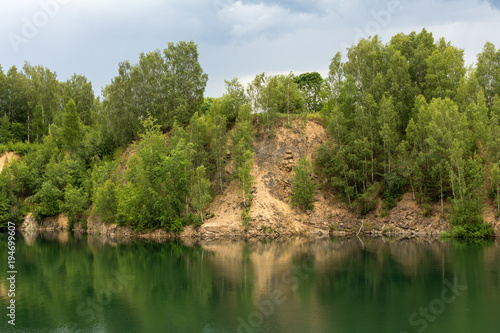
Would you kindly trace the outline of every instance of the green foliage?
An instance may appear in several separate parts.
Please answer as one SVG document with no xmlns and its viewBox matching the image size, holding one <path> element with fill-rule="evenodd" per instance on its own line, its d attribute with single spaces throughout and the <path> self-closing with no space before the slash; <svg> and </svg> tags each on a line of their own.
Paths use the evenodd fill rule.
<svg viewBox="0 0 500 333">
<path fill-rule="evenodd" d="M 158 50 L 145 54 L 140 54 L 139 63 L 134 65 L 127 61 L 119 64 L 118 74 L 111 83 L 103 89 L 103 112 L 105 125 L 116 145 L 122 145 L 134 139 L 142 130 L 140 119 L 146 118 L 149 114 L 161 124 L 161 129 L 165 130 L 173 125 L 175 120 L 181 124 L 187 124 L 193 115 L 200 110 L 204 100 L 203 95 L 208 77 L 203 71 L 198 61 L 197 45 L 193 42 L 182 41 L 176 44 L 170 42 L 167 47 L 162 53 Z"/>
<path fill-rule="evenodd" d="M 236 171 L 245 163 L 245 159 L 243 155 L 248 151 L 252 152 L 253 148 L 254 138 L 252 120 L 251 108 L 247 105 L 242 108 L 242 109 L 237 119 L 236 126 L 234 133 L 232 137 L 232 145 L 230 148 L 232 158 L 234 162 L 234 170 Z"/>
<path fill-rule="evenodd" d="M 312 169 L 311 165 L 309 161 L 306 157 L 302 157 L 298 162 L 295 168 L 295 173 L 293 183 L 292 206 L 297 206 L 305 211 L 314 209 L 313 200 L 314 195 L 316 188 L 311 178 Z"/>
<path fill-rule="evenodd" d="M 202 104 L 200 108 L 200 115 L 204 115 L 207 114 L 211 107 L 214 102 L 215 99 L 211 97 L 205 97 Z"/>
<path fill-rule="evenodd" d="M 93 201 L 96 214 L 101 217 L 102 222 L 115 223 L 117 216 L 117 208 L 118 204 L 117 191 L 116 185 L 110 180 L 106 180 L 106 181 L 102 186 L 97 188 L 95 192 Z"/>
<path fill-rule="evenodd" d="M 61 136 L 63 148 L 68 151 L 75 151 L 77 147 L 80 142 L 82 134 L 80 118 L 77 112 L 75 103 L 71 98 L 66 105 L 64 111 L 62 121 L 62 131 Z"/>
<path fill-rule="evenodd" d="M 263 73 L 256 76 L 254 80 L 249 85 L 248 92 L 254 112 L 259 113 L 259 120 L 262 124 L 267 135 L 272 137 L 278 113 L 287 114 L 288 116 L 292 113 L 299 113 L 303 110 L 304 99 L 292 74 L 284 75 L 278 75 L 267 77 Z"/>
<path fill-rule="evenodd" d="M 245 228 L 245 232 L 250 228 L 250 224 L 253 220 L 249 214 L 248 208 L 247 210 L 246 208 L 242 210 L 241 217 L 244 228 Z"/>
<path fill-rule="evenodd" d="M 85 76 L 74 74 L 71 78 L 66 81 L 64 85 L 62 100 L 63 105 L 67 105 L 70 100 L 74 101 L 76 112 L 83 124 L 89 126 L 94 123 L 93 111 L 95 100 L 91 82 L 89 82 Z"/>
<path fill-rule="evenodd" d="M 19 89 L 24 89 L 26 107 L 27 137 L 28 142 L 34 141 L 38 142 L 42 142 L 43 137 L 49 134 L 49 130 L 55 119 L 58 111 L 60 111 L 61 84 L 57 79 L 57 74 L 42 66 L 31 66 L 28 62 L 23 66 L 24 74 L 19 74 L 25 78 L 19 78 L 20 84 Z"/>
<path fill-rule="evenodd" d="M 227 149 L 226 129 L 227 123 L 227 118 L 221 114 L 219 99 L 214 101 L 207 116 L 210 126 L 212 135 L 210 144 L 211 160 L 215 161 L 216 170 L 216 175 L 218 186 L 217 186 L 220 193 L 223 191 L 223 180 L 225 172 L 226 158 L 225 160 Z"/>
<path fill-rule="evenodd" d="M 127 165 L 128 169 L 125 176 L 127 183 L 121 187 L 117 194 L 118 203 L 117 214 L 118 221 L 140 230 L 147 228 L 169 228 L 175 220 L 176 216 L 171 205 L 178 203 L 179 200 L 169 200 L 171 195 L 175 197 L 180 193 L 171 190 L 173 182 L 170 178 L 171 169 L 165 168 L 165 164 L 172 165 L 169 163 L 164 163 L 173 157 L 166 156 L 167 148 L 162 133 L 151 117 L 142 122 L 146 131 L 142 136 L 137 148 L 137 154 L 130 158 Z M 176 163 L 182 163 L 180 158 Z"/>
<path fill-rule="evenodd" d="M 479 224 L 470 224 L 455 226 L 452 227 L 451 236 L 455 238 L 464 239 L 479 239 L 492 238 L 495 236 L 493 228 L 491 224 L 485 223 Z"/>
<path fill-rule="evenodd" d="M 64 202 L 61 206 L 61 211 L 67 214 L 69 221 L 71 225 L 85 217 L 85 213 L 88 208 L 89 204 L 87 196 L 81 188 L 75 188 L 72 184 L 68 184 L 64 190 Z"/>
<path fill-rule="evenodd" d="M 245 90 L 237 78 L 233 78 L 231 81 L 225 80 L 225 85 L 226 91 L 220 99 L 220 105 L 219 105 L 221 114 L 226 118 L 229 124 L 233 124 L 238 116 L 242 107 L 248 102 L 248 98 L 245 94 Z"/>
<path fill-rule="evenodd" d="M 0 118 L 0 144 L 5 144 L 12 140 L 13 136 L 11 130 L 11 125 L 9 120 L 6 113 L 5 115 L 4 115 L 4 116 Z"/>
<path fill-rule="evenodd" d="M 477 156 L 472 159 L 467 159 L 463 164 L 462 173 L 455 177 L 458 184 L 458 195 L 452 200 L 453 208 L 450 218 L 450 223 L 452 226 L 452 236 L 459 238 L 488 238 L 494 236 L 492 225 L 484 223 L 483 217 L 484 185 L 484 173 L 481 165 L 481 161 Z"/>
<path fill-rule="evenodd" d="M 331 140 L 317 150 L 316 167 L 326 189 L 332 189 L 363 215 L 374 209 L 381 194 L 387 208 L 393 207 L 408 184 L 414 196 L 430 215 L 430 208 L 440 200 L 443 215 L 445 199 L 453 202 L 450 220 L 457 235 L 490 234 L 481 219 L 483 212 L 485 184 L 491 184 L 491 194 L 500 213 L 500 79 L 500 52 L 492 43 L 486 43 L 475 67 L 465 70 L 462 50 L 443 40 L 435 41 L 433 35 L 425 30 L 395 35 L 387 45 L 377 36 L 363 39 L 348 49 L 346 63 L 338 52 L 331 61 L 328 76 L 323 80 L 317 72 L 298 75 L 257 75 L 246 90 L 236 78 L 226 82 L 226 91 L 219 99 L 203 98 L 207 77 L 199 64 L 197 46 L 192 42 L 169 43 L 167 49 L 141 54 L 136 65 L 126 61 L 119 64 L 117 76 L 103 90 L 103 102 L 94 96 L 91 83 L 82 75 L 74 75 L 65 82 L 58 82 L 56 73 L 42 66 L 23 65 L 22 71 L 13 66 L 5 74 L 0 66 L 0 154 L 12 150 L 22 157 L 19 161 L 11 161 L 0 183 L 0 219 L 18 219 L 28 207 L 39 218 L 65 211 L 74 219 L 84 216 L 90 204 L 104 221 L 124 223 L 137 229 L 162 228 L 179 231 L 183 225 L 202 223 L 204 209 L 210 200 L 209 188 L 223 192 L 229 149 L 232 157 L 233 174 L 239 181 L 245 208 L 251 205 L 254 123 L 269 136 L 273 136 L 278 117 L 286 118 L 289 126 L 291 115 L 322 110 Z M 300 205 L 307 210 L 306 191 L 300 190 Z M 133 140 L 137 141 L 133 150 L 122 149 Z M 227 147 L 227 128 L 231 128 L 231 146 Z M 301 185 L 311 181 L 304 171 Z M 116 152 L 131 152 L 126 156 L 111 156 Z"/>
<path fill-rule="evenodd" d="M 406 183 L 406 179 L 402 177 L 396 173 L 388 173 L 384 175 L 384 179 L 382 196 L 386 205 L 387 209 L 391 209 L 394 208 L 404 192 Z"/>
<path fill-rule="evenodd" d="M 46 180 L 42 185 L 39 191 L 31 198 L 30 202 L 35 204 L 34 213 L 35 218 L 40 220 L 44 217 L 57 215 L 61 210 L 61 205 L 63 198 L 63 192 L 53 185 L 52 180 Z"/>
<path fill-rule="evenodd" d="M 7 172 L 2 172 L 0 175 L 0 229 L 5 228 L 10 219 L 11 213 L 11 207 L 13 199 L 12 191 L 10 181 L 10 174 Z"/>
<path fill-rule="evenodd" d="M 358 197 L 357 202 L 359 213 L 364 216 L 375 209 L 378 204 L 378 200 L 377 196 L 381 189 L 380 183 L 377 182 L 369 186 L 366 191 Z"/>
<path fill-rule="evenodd" d="M 253 183 L 253 176 L 251 175 L 251 171 L 254 161 L 254 155 L 250 150 L 245 150 L 243 154 L 241 154 L 242 159 L 238 167 L 237 171 L 237 175 L 240 181 L 243 201 L 245 209 L 251 206 L 252 199 L 251 190 Z M 240 151 L 243 151 L 244 147 L 243 140 L 241 140 L 238 146 Z"/>
<path fill-rule="evenodd" d="M 201 220 L 203 224 L 203 209 L 211 202 L 211 197 L 209 193 L 210 185 L 210 181 L 206 177 L 206 168 L 202 165 L 197 167 L 195 171 L 191 196 L 192 196 L 192 206 L 195 211 L 199 212 Z"/>
<path fill-rule="evenodd" d="M 319 112 L 323 108 L 321 97 L 321 90 L 323 83 L 323 79 L 318 72 L 312 72 L 308 73 L 304 73 L 294 78 L 293 82 L 297 84 L 299 89 L 304 97 L 305 105 L 308 112 Z"/>
<path fill-rule="evenodd" d="M 163 88 L 166 93 L 166 104 L 164 110 L 171 110 L 166 116 L 167 121 L 171 124 L 176 120 L 181 123 L 187 123 L 193 114 L 199 110 L 203 100 L 203 95 L 208 79 L 208 75 L 204 73 L 202 68 L 198 61 L 198 56 L 197 45 L 192 41 L 187 42 L 183 41 L 176 44 L 170 42 L 164 52 L 164 62 L 163 67 L 165 71 L 165 78 L 163 82 Z M 162 118 L 158 117 L 161 123 Z"/>
<path fill-rule="evenodd" d="M 497 212 L 497 216 L 499 216 L 500 214 L 500 169 L 498 163 L 494 163 L 492 167 L 491 172 L 491 179 L 493 192 L 493 196 L 496 202 Z"/>
<path fill-rule="evenodd" d="M 425 79 L 427 84 L 427 88 L 425 94 L 428 101 L 429 101 L 433 98 L 454 98 L 456 94 L 456 89 L 461 79 L 465 74 L 466 70 L 464 66 L 464 62 L 463 55 L 464 51 L 453 46 L 443 38 L 438 41 L 436 48 L 426 60 L 428 69 Z"/>
</svg>

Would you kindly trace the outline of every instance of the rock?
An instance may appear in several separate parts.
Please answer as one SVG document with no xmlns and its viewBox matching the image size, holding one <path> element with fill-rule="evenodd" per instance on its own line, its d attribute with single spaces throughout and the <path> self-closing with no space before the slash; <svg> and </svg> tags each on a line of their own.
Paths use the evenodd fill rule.
<svg viewBox="0 0 500 333">
<path fill-rule="evenodd" d="M 409 227 L 407 224 L 398 223 L 398 226 L 403 229 L 407 230 Z"/>
<path fill-rule="evenodd" d="M 32 213 L 28 213 L 28 214 L 24 219 L 24 220 L 19 229 L 22 230 L 29 230 L 33 231 L 38 230 L 39 226 L 35 219 L 33 218 Z"/>
</svg>

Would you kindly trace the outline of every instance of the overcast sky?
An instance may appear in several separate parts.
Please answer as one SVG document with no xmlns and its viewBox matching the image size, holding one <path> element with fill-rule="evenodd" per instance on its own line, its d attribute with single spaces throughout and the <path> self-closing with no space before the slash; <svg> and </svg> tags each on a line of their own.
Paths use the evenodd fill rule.
<svg viewBox="0 0 500 333">
<path fill-rule="evenodd" d="M 454 45 L 465 50 L 465 60 L 468 65 L 474 63 L 485 42 L 490 41 L 500 48 L 500 0 L 275 0 L 269 1 L 247 0 L 61 0 L 0 0 L 0 62 L 5 72 L 13 65 L 21 68 L 26 60 L 33 65 L 40 64 L 56 72 L 60 81 L 64 81 L 74 73 L 83 74 L 91 81 L 97 94 L 117 73 L 118 63 L 125 60 L 136 63 L 140 53 L 166 48 L 167 43 L 192 40 L 197 43 L 202 67 L 209 76 L 206 95 L 217 97 L 224 91 L 224 79 L 238 78 L 245 83 L 259 73 L 275 74 L 279 73 L 316 71 L 326 74 L 330 60 L 338 50 L 345 54 L 345 49 L 362 38 L 378 34 L 384 43 L 389 42 L 391 36 L 400 32 L 409 33 L 424 28 L 433 33 L 435 38 L 444 37 Z"/>
</svg>

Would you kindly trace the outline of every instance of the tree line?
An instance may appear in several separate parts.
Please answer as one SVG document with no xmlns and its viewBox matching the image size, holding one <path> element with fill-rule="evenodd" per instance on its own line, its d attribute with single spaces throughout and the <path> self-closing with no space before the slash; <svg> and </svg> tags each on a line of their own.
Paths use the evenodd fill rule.
<svg viewBox="0 0 500 333">
<path fill-rule="evenodd" d="M 500 142 L 500 51 L 487 42 L 473 66 L 464 66 L 463 51 L 443 39 L 436 40 L 425 29 L 418 33 L 397 34 L 385 45 L 377 36 L 362 40 L 348 49 L 346 62 L 338 52 L 332 59 L 327 77 L 323 78 L 318 72 L 267 76 L 259 73 L 246 88 L 237 79 L 227 80 L 224 94 L 217 98 L 204 97 L 204 91 L 208 78 L 198 61 L 197 45 L 192 42 L 169 43 L 165 50 L 141 54 L 136 65 L 126 61 L 119 64 L 118 73 L 102 91 L 102 98 L 95 98 L 91 84 L 84 76 L 75 75 L 66 82 L 59 82 L 54 72 L 43 67 L 26 64 L 20 72 L 14 66 L 5 74 L 0 69 L 0 149 L 17 151 L 25 157 L 2 172 L 0 189 L 4 194 L 0 208 L 2 221 L 19 219 L 29 210 L 39 218 L 65 212 L 75 221 L 93 212 L 106 221 L 130 225 L 136 228 L 164 228 L 178 230 L 185 224 L 203 222 L 203 210 L 215 194 L 222 192 L 227 179 L 237 178 L 243 205 L 242 218 L 247 221 L 251 200 L 253 145 L 255 130 L 272 137 L 278 118 L 284 118 L 289 125 L 294 114 L 319 113 L 325 120 L 331 140 L 317 151 L 315 167 L 326 190 L 334 191 L 352 209 L 363 215 L 374 209 L 381 195 L 387 209 L 392 208 L 404 192 L 409 191 L 428 213 L 433 203 L 440 203 L 440 213 L 444 212 L 444 201 L 452 201 L 451 221 L 455 234 L 491 234 L 482 222 L 482 212 L 487 194 L 495 201 L 500 212 Z M 304 159 L 298 167 L 294 188 L 294 205 L 311 209 L 310 163 Z M 128 160 L 125 156 L 129 150 L 133 156 Z"/>
<path fill-rule="evenodd" d="M 363 215 L 376 208 L 376 195 L 382 195 L 389 210 L 404 191 L 409 190 L 413 196 L 429 212 L 432 203 L 440 202 L 440 213 L 444 213 L 444 201 L 449 199 L 452 203 L 450 219 L 454 235 L 492 235 L 491 228 L 483 224 L 483 209 L 487 193 L 499 203 L 498 188 L 499 125 L 500 107 L 500 52 L 492 43 L 486 43 L 474 66 L 465 67 L 462 51 L 443 39 L 434 40 L 433 35 L 424 29 L 419 33 L 394 35 L 388 44 L 383 44 L 377 36 L 362 40 L 348 49 L 346 62 L 342 62 L 339 53 L 332 59 L 326 85 L 326 105 L 323 109 L 332 140 L 318 151 L 318 165 L 327 184 Z"/>
</svg>

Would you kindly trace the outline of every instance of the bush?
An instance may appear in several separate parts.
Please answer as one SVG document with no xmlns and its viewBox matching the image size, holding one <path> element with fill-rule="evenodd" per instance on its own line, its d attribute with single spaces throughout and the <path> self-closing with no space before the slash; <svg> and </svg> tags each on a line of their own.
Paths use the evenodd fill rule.
<svg viewBox="0 0 500 333">
<path fill-rule="evenodd" d="M 381 183 L 376 182 L 367 188 L 365 192 L 358 197 L 356 201 L 359 209 L 359 212 L 362 216 L 366 215 L 377 207 L 378 203 L 377 195 L 380 191 Z"/>
<path fill-rule="evenodd" d="M 314 209 L 313 201 L 314 193 L 316 189 L 314 184 L 311 178 L 312 169 L 308 158 L 302 157 L 295 168 L 295 174 L 293 182 L 292 207 L 298 206 L 300 207 L 305 211 Z"/>
<path fill-rule="evenodd" d="M 250 222 L 252 222 L 252 219 L 247 209 L 243 209 L 241 215 L 242 222 L 244 226 L 246 232 L 250 226 Z"/>
<path fill-rule="evenodd" d="M 477 200 L 470 198 L 463 201 L 456 199 L 453 202 L 453 211 L 450 219 L 450 223 L 452 226 L 451 236 L 457 238 L 489 238 L 494 237 L 494 231 L 491 225 L 484 222 L 482 214 L 482 206 L 478 205 Z"/>
<path fill-rule="evenodd" d="M 54 216 L 60 213 L 60 204 L 63 198 L 63 194 L 58 188 L 53 185 L 51 180 L 43 182 L 41 189 L 33 196 L 31 201 L 37 204 L 35 208 L 34 213 L 35 217 L 40 220 L 44 217 L 49 216 Z"/>
<path fill-rule="evenodd" d="M 29 153 L 36 150 L 39 146 L 38 144 L 34 144 L 22 142 L 9 142 L 8 146 L 7 146 L 9 151 L 12 151 L 16 153 L 21 156 L 27 155 Z"/>
<path fill-rule="evenodd" d="M 115 184 L 111 181 L 107 180 L 102 187 L 100 187 L 96 190 L 94 198 L 94 207 L 95 211 L 102 221 L 112 223 L 116 221 L 117 209 L 117 192 Z"/>
<path fill-rule="evenodd" d="M 84 214 L 87 209 L 89 204 L 86 194 L 81 189 L 75 188 L 70 184 L 66 186 L 64 193 L 64 202 L 61 208 L 68 216 L 70 224 L 70 228 L 80 219 L 84 218 Z"/>
<path fill-rule="evenodd" d="M 464 239 L 472 239 L 491 238 L 495 237 L 493 228 L 491 224 L 485 223 L 479 224 L 469 224 L 457 226 L 453 226 L 452 229 L 451 236 L 455 238 Z"/>
<path fill-rule="evenodd" d="M 10 186 L 10 176 L 5 171 L 0 174 L 0 227 L 6 227 L 8 222 L 9 222 L 11 206 L 12 198 Z"/>
<path fill-rule="evenodd" d="M 182 226 L 186 226 L 193 225 L 194 227 L 198 227 L 202 225 L 201 220 L 201 218 L 197 215 L 196 215 L 191 212 L 187 214 L 180 219 Z M 174 223 L 175 224 L 176 224 L 175 220 Z"/>
<path fill-rule="evenodd" d="M 384 173 L 384 179 L 382 196 L 387 208 L 389 210 L 395 207 L 398 201 L 400 200 L 405 188 L 406 184 L 406 179 L 402 177 L 396 173 Z"/>
</svg>

